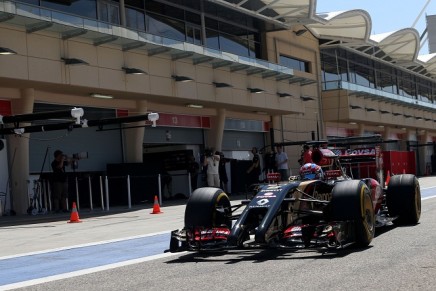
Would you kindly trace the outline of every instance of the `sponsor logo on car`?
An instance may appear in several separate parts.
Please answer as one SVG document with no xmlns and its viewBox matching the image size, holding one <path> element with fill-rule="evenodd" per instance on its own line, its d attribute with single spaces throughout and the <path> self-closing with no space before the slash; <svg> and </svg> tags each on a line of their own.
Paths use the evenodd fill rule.
<svg viewBox="0 0 436 291">
<path fill-rule="evenodd" d="M 314 191 L 313 196 L 314 198 L 319 200 L 330 201 L 331 199 L 331 193 L 319 193 L 316 191 Z"/>
<path fill-rule="evenodd" d="M 281 190 L 281 186 L 269 186 L 264 190 L 262 191 L 279 191 Z"/>
<path fill-rule="evenodd" d="M 256 205 L 262 206 L 269 203 L 269 200 L 267 199 L 262 199 L 256 202 L 258 204 Z"/>
<path fill-rule="evenodd" d="M 344 154 L 347 155 L 375 155 L 376 153 L 376 149 L 374 148 L 360 148 L 356 149 L 347 149 Z"/>
<path fill-rule="evenodd" d="M 258 199 L 271 198 L 275 198 L 278 196 L 274 195 L 276 194 L 272 192 L 268 192 L 266 193 L 262 193 L 262 195 L 258 195 L 254 198 Z"/>
</svg>

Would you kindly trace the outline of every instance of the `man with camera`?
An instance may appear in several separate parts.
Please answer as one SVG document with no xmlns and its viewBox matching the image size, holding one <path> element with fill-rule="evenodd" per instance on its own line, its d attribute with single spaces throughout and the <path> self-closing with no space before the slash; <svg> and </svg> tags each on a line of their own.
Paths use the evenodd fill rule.
<svg viewBox="0 0 436 291">
<path fill-rule="evenodd" d="M 53 172 L 52 179 L 53 185 L 53 208 L 56 213 L 63 212 L 68 212 L 67 208 L 68 188 L 68 179 L 67 174 L 65 171 L 65 167 L 68 165 L 69 161 L 66 155 L 65 156 L 61 150 L 56 150 L 54 153 L 54 159 L 51 165 Z"/>
<path fill-rule="evenodd" d="M 214 154 L 212 150 L 209 150 L 205 152 L 205 157 L 203 162 L 203 166 L 207 167 L 207 183 L 209 187 L 215 187 L 219 188 L 220 186 L 219 170 L 219 166 L 220 156 L 218 151 Z"/>
</svg>

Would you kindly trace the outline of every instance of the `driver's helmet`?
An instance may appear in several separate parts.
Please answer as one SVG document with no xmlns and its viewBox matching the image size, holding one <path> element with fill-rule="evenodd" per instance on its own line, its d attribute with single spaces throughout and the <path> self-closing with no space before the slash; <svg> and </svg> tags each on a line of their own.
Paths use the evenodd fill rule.
<svg viewBox="0 0 436 291">
<path fill-rule="evenodd" d="M 319 165 L 312 163 L 305 163 L 300 169 L 299 173 L 302 180 L 308 180 L 323 179 L 324 177 L 323 171 L 321 167 Z"/>
</svg>

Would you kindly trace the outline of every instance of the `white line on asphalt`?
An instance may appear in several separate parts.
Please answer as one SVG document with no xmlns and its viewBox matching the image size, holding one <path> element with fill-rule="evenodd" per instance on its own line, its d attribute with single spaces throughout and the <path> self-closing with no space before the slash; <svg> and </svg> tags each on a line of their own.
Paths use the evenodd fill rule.
<svg viewBox="0 0 436 291">
<path fill-rule="evenodd" d="M 436 193 L 435 195 L 429 196 L 422 198 L 420 199 L 422 200 L 426 200 L 431 199 L 436 197 Z M 436 186 L 430 186 L 432 187 L 421 188 L 421 190 L 426 190 L 436 188 Z"/>
<path fill-rule="evenodd" d="M 167 230 L 169 231 L 164 231 L 135 236 L 119 238 L 120 239 L 114 239 L 102 241 L 76 245 L 58 248 L 44 250 L 42 251 L 38 251 L 19 254 L 1 257 L 0 256 L 0 260 L 2 260 L 20 257 L 32 255 L 42 254 L 47 253 L 60 251 L 67 250 L 84 247 L 99 245 L 109 243 L 124 241 L 134 239 L 147 237 L 164 234 L 168 234 L 172 231 Z"/>
<path fill-rule="evenodd" d="M 431 188 L 436 188 L 436 186 L 430 186 L 432 187 L 421 188 L 422 190 L 433 189 Z"/>
<path fill-rule="evenodd" d="M 426 200 L 434 198 L 436 198 L 436 195 L 432 196 L 421 198 L 421 200 Z"/>
<path fill-rule="evenodd" d="M 163 258 L 170 257 L 176 255 L 182 254 L 185 252 L 180 252 L 178 253 L 167 253 L 150 256 L 116 263 L 106 265 L 72 272 L 51 276 L 21 282 L 0 286 L 0 290 L 11 290 L 17 288 L 21 288 L 49 282 L 88 274 L 107 270 L 130 265 L 158 259 Z"/>
</svg>

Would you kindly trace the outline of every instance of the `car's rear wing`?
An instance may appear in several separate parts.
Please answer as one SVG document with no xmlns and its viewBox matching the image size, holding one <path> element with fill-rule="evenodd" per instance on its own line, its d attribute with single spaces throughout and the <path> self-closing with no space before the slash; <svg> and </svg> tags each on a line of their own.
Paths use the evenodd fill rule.
<svg viewBox="0 0 436 291">
<path fill-rule="evenodd" d="M 320 147 L 326 147 L 343 148 L 341 147 L 348 148 L 351 146 L 368 146 L 373 145 L 373 146 L 386 143 L 397 143 L 397 140 L 386 140 L 388 141 L 383 140 L 382 136 L 378 134 L 373 135 L 365 136 L 343 137 L 331 138 L 327 140 L 316 140 L 302 141 L 284 142 L 274 143 L 275 146 L 286 146 L 307 145 L 312 146 L 317 148 Z"/>
<path fill-rule="evenodd" d="M 343 137 L 331 138 L 327 140 L 309 141 L 299 141 L 275 143 L 276 146 L 279 145 L 283 146 L 308 145 L 313 147 L 313 152 L 321 153 L 321 158 L 312 158 L 315 163 L 320 163 L 324 165 L 331 165 L 333 160 L 338 160 L 340 164 L 350 169 L 353 168 L 360 167 L 365 164 L 369 164 L 374 171 L 374 177 L 382 185 L 384 185 L 383 164 L 383 156 L 381 150 L 381 144 L 390 143 L 397 143 L 397 140 L 392 140 L 384 141 L 381 135 L 377 134 L 375 135 L 365 136 Z M 321 151 L 320 151 L 314 149 L 327 149 L 332 151 L 334 155 L 327 156 Z M 365 178 L 369 176 L 355 178 Z"/>
</svg>

